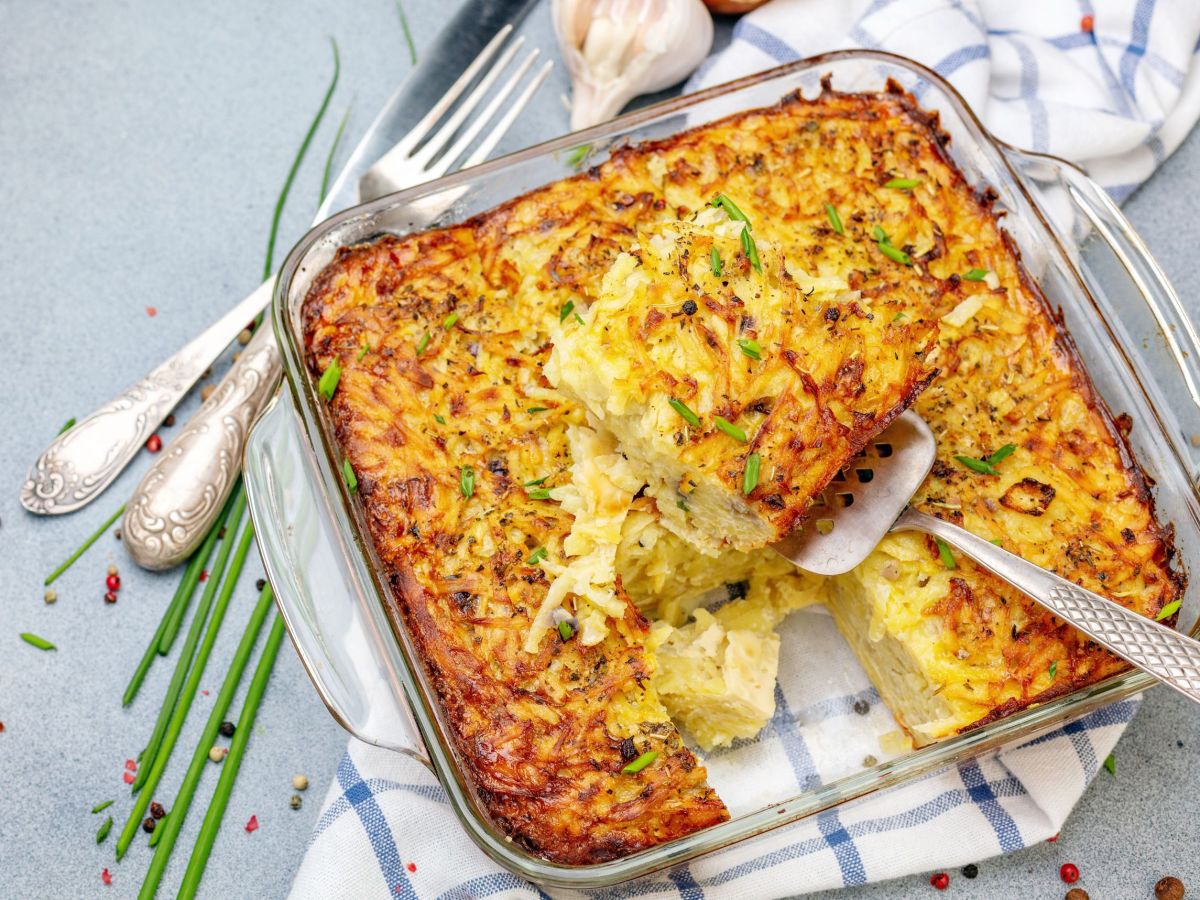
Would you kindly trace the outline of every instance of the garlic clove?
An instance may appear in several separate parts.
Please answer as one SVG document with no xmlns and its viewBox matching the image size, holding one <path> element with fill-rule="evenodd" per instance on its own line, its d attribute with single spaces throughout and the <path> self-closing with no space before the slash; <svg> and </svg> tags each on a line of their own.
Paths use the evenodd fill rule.
<svg viewBox="0 0 1200 900">
<path fill-rule="evenodd" d="M 580 130 L 613 117 L 635 96 L 665 89 L 685 79 L 698 66 L 712 47 L 713 22 L 702 0 L 553 0 L 552 16 L 562 53 L 572 80 L 572 130 Z"/>
</svg>

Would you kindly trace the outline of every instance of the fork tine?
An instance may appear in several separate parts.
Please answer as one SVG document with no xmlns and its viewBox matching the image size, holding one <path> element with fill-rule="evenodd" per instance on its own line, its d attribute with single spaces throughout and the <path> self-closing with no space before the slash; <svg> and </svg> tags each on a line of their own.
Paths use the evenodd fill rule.
<svg viewBox="0 0 1200 900">
<path fill-rule="evenodd" d="M 531 51 L 480 114 L 476 116 L 466 130 L 442 156 L 437 163 L 430 166 L 427 170 L 431 176 L 439 177 L 452 167 L 455 161 L 464 154 L 484 127 L 488 124 L 504 102 L 524 77 L 539 55 L 539 50 L 535 48 Z"/>
<path fill-rule="evenodd" d="M 463 73 L 431 109 L 393 148 L 389 155 L 395 154 L 400 158 L 407 157 L 413 149 L 431 130 L 434 126 L 468 87 L 481 70 L 491 59 L 512 33 L 514 29 L 513 24 L 507 24 L 488 42 Z"/>
<path fill-rule="evenodd" d="M 532 98 L 534 94 L 546 79 L 554 65 L 553 60 L 548 60 L 541 68 L 477 149 L 464 161 L 462 168 L 466 168 L 483 163 L 498 143 L 503 137 Z"/>
<path fill-rule="evenodd" d="M 452 141 L 458 129 L 492 87 L 524 43 L 524 37 L 518 37 L 510 43 L 501 56 L 491 67 L 478 84 L 447 120 L 419 151 L 412 155 L 410 162 L 425 163 L 431 160 Z"/>
</svg>

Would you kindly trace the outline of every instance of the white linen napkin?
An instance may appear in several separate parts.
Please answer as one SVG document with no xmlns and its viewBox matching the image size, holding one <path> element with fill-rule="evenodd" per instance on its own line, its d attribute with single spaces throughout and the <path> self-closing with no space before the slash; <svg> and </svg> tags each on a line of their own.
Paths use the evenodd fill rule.
<svg viewBox="0 0 1200 900">
<path fill-rule="evenodd" d="M 1016 145 L 1059 155 L 1081 164 L 1118 199 L 1124 199 L 1177 147 L 1200 116 L 1200 4 L 1162 0 L 1109 0 L 1093 9 L 1090 0 L 775 0 L 738 21 L 731 46 L 705 63 L 688 88 L 707 86 L 819 52 L 856 46 L 889 50 L 926 63 L 952 82 L 996 135 Z M 880 880 L 973 862 L 1048 839 L 1057 832 L 1138 707 L 1136 698 L 1102 709 L 1045 737 L 776 831 L 700 860 L 597 895 L 628 897 L 774 897 Z M 507 873 L 476 848 L 454 818 L 444 791 L 429 771 L 407 758 L 351 740 L 291 891 L 296 899 L 542 897 L 548 893 Z M 785 623 L 777 715 L 760 738 L 706 758 L 714 785 L 738 813 L 790 787 L 807 788 L 840 776 L 876 743 L 886 710 L 821 609 L 796 613 Z"/>
</svg>

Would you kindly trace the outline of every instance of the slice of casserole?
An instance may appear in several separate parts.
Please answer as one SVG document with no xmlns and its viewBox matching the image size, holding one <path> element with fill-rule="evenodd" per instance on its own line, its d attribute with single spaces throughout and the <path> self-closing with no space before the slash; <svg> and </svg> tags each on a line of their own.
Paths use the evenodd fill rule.
<svg viewBox="0 0 1200 900">
<path fill-rule="evenodd" d="M 619 255 L 601 282 L 599 295 L 576 322 L 563 323 L 547 372 L 550 381 L 583 404 L 616 439 L 657 504 L 663 523 L 703 553 L 760 548 L 782 537 L 803 520 L 815 495 L 926 386 L 936 371 L 924 361 L 938 327 L 903 287 L 872 299 L 851 288 L 839 254 L 832 254 L 814 275 L 787 260 L 776 244 L 752 236 L 750 221 L 761 218 L 753 203 L 719 194 L 716 203 L 685 219 L 640 228 L 635 247 Z"/>
</svg>

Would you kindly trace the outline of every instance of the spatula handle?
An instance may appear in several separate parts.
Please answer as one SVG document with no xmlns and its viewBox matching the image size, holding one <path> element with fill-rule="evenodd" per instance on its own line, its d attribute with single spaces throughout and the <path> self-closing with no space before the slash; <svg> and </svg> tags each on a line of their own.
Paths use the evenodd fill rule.
<svg viewBox="0 0 1200 900">
<path fill-rule="evenodd" d="M 909 508 L 897 521 L 892 530 L 919 530 L 941 538 L 1114 653 L 1195 701 L 1200 702 L 1200 643 L 1027 561 L 957 526 Z"/>
</svg>

